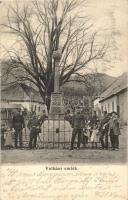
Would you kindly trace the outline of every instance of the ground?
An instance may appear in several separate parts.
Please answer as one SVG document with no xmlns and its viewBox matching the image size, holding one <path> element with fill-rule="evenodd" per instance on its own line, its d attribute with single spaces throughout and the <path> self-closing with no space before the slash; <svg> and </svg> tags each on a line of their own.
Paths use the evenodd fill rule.
<svg viewBox="0 0 128 200">
<path fill-rule="evenodd" d="M 1 160 L 3 164 L 6 163 L 15 163 L 19 164 L 23 163 L 25 164 L 48 163 L 79 163 L 88 164 L 92 163 L 96 164 L 109 163 L 107 164 L 114 163 L 122 163 L 126 162 L 127 156 L 127 127 L 123 127 L 121 136 L 120 137 L 120 147 L 119 151 L 106 150 L 92 149 L 83 149 L 71 151 L 67 149 L 47 149 L 27 150 L 26 149 L 22 150 L 18 149 L 17 151 L 16 149 L 10 150 L 2 150 L 1 156 Z"/>
</svg>

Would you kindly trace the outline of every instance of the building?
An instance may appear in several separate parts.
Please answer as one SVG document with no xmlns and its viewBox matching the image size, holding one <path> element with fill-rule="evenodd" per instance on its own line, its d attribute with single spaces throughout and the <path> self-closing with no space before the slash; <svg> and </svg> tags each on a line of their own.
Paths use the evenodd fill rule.
<svg viewBox="0 0 128 200">
<path fill-rule="evenodd" d="M 37 91 L 33 88 L 31 86 L 27 86 L 24 84 L 15 83 L 17 84 L 13 85 L 12 85 L 3 89 L 2 88 L 1 95 L 1 106 L 2 110 L 5 110 L 9 108 L 7 107 L 14 109 L 20 106 L 22 109 L 22 110 L 26 109 L 24 110 L 30 111 L 28 112 L 35 111 L 37 115 L 42 113 L 42 110 L 47 110 L 46 107 L 46 106 L 41 97 L 38 91 Z"/>
<path fill-rule="evenodd" d="M 107 111 L 107 113 L 111 113 L 113 111 L 117 112 L 122 124 L 126 124 L 128 121 L 127 113 L 128 111 L 128 83 L 127 79 L 128 77 L 128 73 L 124 73 L 114 81 L 100 96 L 99 98 L 94 101 L 94 109 L 98 115 L 103 116 L 104 111 Z"/>
</svg>

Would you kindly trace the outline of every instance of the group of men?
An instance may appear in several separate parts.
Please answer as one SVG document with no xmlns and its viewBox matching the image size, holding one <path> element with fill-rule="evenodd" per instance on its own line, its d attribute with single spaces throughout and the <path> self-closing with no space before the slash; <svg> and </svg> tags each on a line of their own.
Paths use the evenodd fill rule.
<svg viewBox="0 0 128 200">
<path fill-rule="evenodd" d="M 91 134 L 94 126 L 97 127 L 97 131 L 99 132 L 99 141 L 101 144 L 100 150 L 101 149 L 108 149 L 108 140 L 110 136 L 111 148 L 113 150 L 118 150 L 119 148 L 119 144 L 120 126 L 119 119 L 116 112 L 109 113 L 105 112 L 105 114 L 102 120 L 97 120 L 97 118 L 95 117 L 91 120 L 89 121 L 90 131 L 90 136 Z M 73 129 L 71 141 L 71 145 L 70 149 L 73 150 L 74 148 L 74 143 L 76 136 L 77 135 L 78 135 L 77 148 L 77 149 L 81 149 L 80 148 L 81 141 L 84 145 L 85 143 L 85 139 L 84 134 L 86 131 L 86 124 L 88 123 L 85 119 L 85 117 L 83 113 L 80 112 L 82 111 L 78 108 L 75 112 L 73 116 L 70 115 L 70 111 L 69 110 L 67 111 L 65 116 L 65 120 L 68 120 L 71 125 Z"/>
<path fill-rule="evenodd" d="M 36 148 L 37 141 L 37 137 L 38 135 L 41 131 L 41 126 L 44 121 L 47 117 L 45 111 L 46 110 L 43 110 L 43 114 L 40 118 L 36 115 L 35 111 L 32 112 L 29 121 L 28 119 L 27 127 L 30 131 L 30 137 L 29 144 L 29 148 L 32 149 Z M 17 148 L 18 140 L 19 138 L 19 145 L 21 149 L 22 147 L 22 133 L 24 128 L 25 130 L 25 123 L 24 118 L 22 114 L 20 109 L 18 109 L 18 112 L 13 116 L 12 123 L 12 131 L 14 132 L 15 136 L 15 148 Z"/>
<path fill-rule="evenodd" d="M 101 134 L 100 140 L 101 142 L 101 148 L 103 149 L 105 149 L 103 148 L 108 149 L 108 139 L 109 135 L 110 137 L 111 146 L 112 150 L 119 150 L 119 135 L 121 134 L 120 129 L 120 121 L 116 112 L 111 112 L 113 113 L 109 113 L 107 114 L 106 112 L 105 116 L 101 122 L 99 129 L 99 130 Z"/>
<path fill-rule="evenodd" d="M 99 140 L 101 144 L 101 149 L 108 149 L 108 138 L 110 135 L 110 138 L 112 150 L 118 150 L 119 148 L 119 141 L 120 129 L 119 120 L 116 112 L 114 112 L 107 114 L 106 112 L 104 118 L 100 121 L 98 121 L 97 118 L 92 119 L 89 124 L 90 126 L 90 134 L 91 132 L 91 127 L 97 124 L 97 128 L 100 134 Z M 73 150 L 74 148 L 74 144 L 76 136 L 78 135 L 77 148 L 78 149 L 80 149 L 80 145 L 82 141 L 85 146 L 85 138 L 83 133 L 87 132 L 86 131 L 86 125 L 87 121 L 85 120 L 85 116 L 78 107 L 73 115 L 70 114 L 70 110 L 68 110 L 65 114 L 65 120 L 69 121 L 73 129 L 72 133 L 71 144 L 70 149 Z M 28 119 L 27 127 L 30 131 L 29 148 L 31 149 L 36 148 L 37 142 L 37 137 L 38 135 L 41 131 L 41 126 L 43 123 L 47 118 L 45 111 L 44 109 L 41 118 L 37 117 L 35 112 L 32 112 L 32 113 L 29 120 Z M 14 132 L 15 138 L 15 148 L 17 148 L 18 144 L 18 139 L 20 148 L 22 148 L 22 133 L 24 128 L 25 130 L 25 121 L 20 109 L 18 109 L 18 112 L 13 116 L 12 123 L 12 132 Z M 2 133 L 1 141 L 3 147 L 4 139 L 3 134 Z M 2 128 L 4 134 L 5 127 Z M 83 142 L 81 139 L 83 138 Z"/>
</svg>

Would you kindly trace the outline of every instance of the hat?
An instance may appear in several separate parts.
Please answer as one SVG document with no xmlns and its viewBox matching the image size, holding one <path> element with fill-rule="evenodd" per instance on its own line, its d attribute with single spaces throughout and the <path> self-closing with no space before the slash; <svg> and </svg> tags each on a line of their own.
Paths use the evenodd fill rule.
<svg viewBox="0 0 128 200">
<path fill-rule="evenodd" d="M 110 114 L 112 115 L 113 114 L 117 115 L 117 112 L 114 111 Z"/>
</svg>

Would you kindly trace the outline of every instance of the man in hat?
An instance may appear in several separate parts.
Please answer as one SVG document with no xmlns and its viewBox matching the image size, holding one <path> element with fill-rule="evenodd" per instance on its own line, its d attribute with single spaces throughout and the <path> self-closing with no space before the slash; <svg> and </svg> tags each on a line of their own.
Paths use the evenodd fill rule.
<svg viewBox="0 0 128 200">
<path fill-rule="evenodd" d="M 22 131 L 24 127 L 25 129 L 25 124 L 23 115 L 21 113 L 21 109 L 17 109 L 17 111 L 16 115 L 13 116 L 12 124 L 12 128 L 15 134 L 15 148 L 17 148 L 18 138 L 19 138 L 20 149 L 21 147 L 22 149 Z"/>
<path fill-rule="evenodd" d="M 112 150 L 119 150 L 119 135 L 121 134 L 120 131 L 120 124 L 119 119 L 116 112 L 112 112 L 111 114 L 111 118 L 109 122 L 109 132 L 111 144 Z"/>
<path fill-rule="evenodd" d="M 101 149 L 108 149 L 108 136 L 109 124 L 110 116 L 109 112 L 108 115 L 106 111 L 104 114 L 104 118 L 102 120 L 99 128 L 100 134 L 100 138 L 99 139 L 101 143 Z"/>
<path fill-rule="evenodd" d="M 37 114 L 33 111 L 32 115 L 29 121 L 28 122 L 27 128 L 28 127 L 30 131 L 30 132 L 29 148 L 31 149 L 35 149 L 36 147 L 37 141 L 37 137 L 40 131 L 40 121 L 36 115 Z"/>
<path fill-rule="evenodd" d="M 2 123 L 1 126 L 1 149 L 4 149 L 5 138 L 5 134 L 7 130 L 5 123 Z"/>
<path fill-rule="evenodd" d="M 81 137 L 83 130 L 83 129 L 85 126 L 85 122 L 84 117 L 81 113 L 80 109 L 78 108 L 77 108 L 73 117 L 72 123 L 73 129 L 71 141 L 71 148 L 69 149 L 73 150 L 74 148 L 74 143 L 77 133 L 78 135 L 77 149 L 80 149 Z"/>
</svg>

